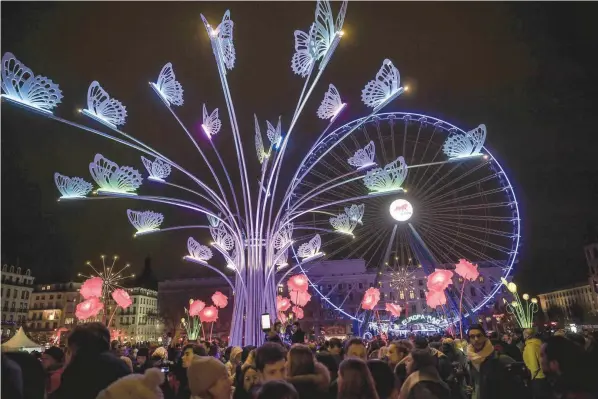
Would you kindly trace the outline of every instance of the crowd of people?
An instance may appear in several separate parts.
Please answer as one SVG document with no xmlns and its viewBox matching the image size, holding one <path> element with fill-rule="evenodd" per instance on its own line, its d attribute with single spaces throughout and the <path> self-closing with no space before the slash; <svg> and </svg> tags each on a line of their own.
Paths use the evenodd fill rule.
<svg viewBox="0 0 598 399">
<path fill-rule="evenodd" d="M 498 337 L 495 333 L 487 334 L 481 325 L 470 326 L 463 340 L 447 336 L 409 336 L 405 339 L 387 340 L 379 336 L 367 342 L 359 338 L 337 339 L 306 343 L 305 334 L 298 324 L 294 327 L 289 345 L 275 329 L 266 335 L 264 344 L 258 347 L 224 347 L 205 341 L 159 347 L 122 348 L 116 343 L 111 343 L 109 330 L 100 322 L 77 325 L 70 334 L 65 348 L 51 347 L 38 356 L 24 352 L 7 352 L 2 354 L 2 398 L 21 399 L 279 399 L 513 399 L 523 398 L 544 399 L 583 399 L 598 398 L 598 370 L 596 356 L 595 337 L 590 333 L 576 334 L 559 331 L 553 335 L 541 336 L 530 330 Z"/>
</svg>

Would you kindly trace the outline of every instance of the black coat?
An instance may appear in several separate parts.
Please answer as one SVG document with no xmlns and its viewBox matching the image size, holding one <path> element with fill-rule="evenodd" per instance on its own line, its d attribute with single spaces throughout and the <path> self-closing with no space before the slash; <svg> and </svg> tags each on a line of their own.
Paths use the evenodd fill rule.
<svg viewBox="0 0 598 399">
<path fill-rule="evenodd" d="M 67 366 L 62 375 L 60 387 L 49 397 L 52 399 L 95 399 L 99 392 L 106 388 L 113 382 L 120 378 L 130 374 L 130 370 L 124 361 L 109 352 L 105 352 L 100 354 L 86 354 L 76 355 L 69 365 Z"/>
</svg>

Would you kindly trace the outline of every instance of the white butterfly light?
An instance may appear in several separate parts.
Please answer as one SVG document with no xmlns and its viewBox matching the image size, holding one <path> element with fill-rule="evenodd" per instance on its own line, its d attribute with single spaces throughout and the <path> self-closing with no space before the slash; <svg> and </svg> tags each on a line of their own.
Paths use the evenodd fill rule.
<svg viewBox="0 0 598 399">
<path fill-rule="evenodd" d="M 217 58 L 221 58 L 227 69 L 231 70 L 234 68 L 235 58 L 235 50 L 233 40 L 233 30 L 234 24 L 230 17 L 230 12 L 228 9 L 224 15 L 222 21 L 215 30 L 208 23 L 203 14 L 201 17 L 208 30 L 209 33 L 213 40 L 217 40 L 217 48 L 221 54 Z"/>
<path fill-rule="evenodd" d="M 124 125 L 127 114 L 125 107 L 121 102 L 110 97 L 107 92 L 103 89 L 97 81 L 93 81 L 89 87 L 87 98 L 87 109 L 81 110 L 82 113 L 113 129 L 120 125 Z"/>
<path fill-rule="evenodd" d="M 237 269 L 237 266 L 240 262 L 239 256 L 237 251 L 235 247 L 232 251 L 231 255 L 227 260 L 227 264 L 226 266 L 228 269 L 235 270 Z"/>
<path fill-rule="evenodd" d="M 480 155 L 480 152 L 484 144 L 486 136 L 486 126 L 482 124 L 476 128 L 471 130 L 464 134 L 460 133 L 455 134 L 448 137 L 443 146 L 444 153 L 450 158 L 457 158 Z"/>
<path fill-rule="evenodd" d="M 344 209 L 346 214 L 349 216 L 350 220 L 359 224 L 363 224 L 362 220 L 364 213 L 364 204 L 357 205 L 353 204 L 350 208 L 345 207 Z"/>
<path fill-rule="evenodd" d="M 287 266 L 288 266 L 288 248 L 284 250 L 284 253 L 278 253 L 276 256 L 277 259 L 275 263 L 277 267 L 277 271 L 282 269 Z"/>
<path fill-rule="evenodd" d="M 214 111 L 209 115 L 205 103 L 203 106 L 203 122 L 201 126 L 205 133 L 209 138 L 214 135 L 215 135 L 220 131 L 222 124 L 219 118 L 218 108 L 214 109 Z"/>
<path fill-rule="evenodd" d="M 275 234 L 274 238 L 273 243 L 275 249 L 281 249 L 288 245 L 292 240 L 293 227 L 293 223 L 289 223 Z"/>
<path fill-rule="evenodd" d="M 298 30 L 294 31 L 295 41 L 295 52 L 293 55 L 291 63 L 292 69 L 294 73 L 304 78 L 308 76 L 316 60 L 315 43 L 315 24 L 312 24 L 308 33 Z"/>
<path fill-rule="evenodd" d="M 220 227 L 210 228 L 210 232 L 212 237 L 214 241 L 214 245 L 218 245 L 222 249 L 226 251 L 231 251 L 234 247 L 234 241 L 233 237 L 229 234 L 224 226 L 218 226 Z"/>
<path fill-rule="evenodd" d="M 184 257 L 184 259 L 188 260 L 205 265 L 207 265 L 207 261 L 213 257 L 213 254 L 210 248 L 204 245 L 200 244 L 194 239 L 189 236 L 187 244 L 189 255 Z"/>
<path fill-rule="evenodd" d="M 11 53 L 7 52 L 2 56 L 1 75 L 1 88 L 4 93 L 1 97 L 46 113 L 51 113 L 51 110 L 60 103 L 63 96 L 59 86 L 47 78 L 39 75 L 35 76 L 31 70 L 23 64 Z"/>
<path fill-rule="evenodd" d="M 165 178 L 169 176 L 171 172 L 171 165 L 158 158 L 154 162 L 141 155 L 141 159 L 149 174 L 148 179 L 163 182 Z"/>
<path fill-rule="evenodd" d="M 131 167 L 125 166 L 120 167 L 115 163 L 105 158 L 100 154 L 96 154 L 93 162 L 89 164 L 89 169 L 92 176 L 99 186 L 98 192 L 110 192 L 129 195 L 137 195 L 133 192 L 142 185 L 142 176 L 137 170 Z"/>
<path fill-rule="evenodd" d="M 276 128 L 268 121 L 267 122 L 267 136 L 271 144 L 274 148 L 278 148 L 279 147 L 282 140 L 281 127 L 281 120 L 279 116 L 279 120 L 277 125 Z"/>
<path fill-rule="evenodd" d="M 364 179 L 364 183 L 368 189 L 369 189 L 373 192 L 377 193 L 389 191 L 402 190 L 402 185 L 407 176 L 408 169 L 403 157 L 401 156 L 394 161 L 388 164 L 383 168 L 378 168 L 368 171 Z"/>
<path fill-rule="evenodd" d="M 332 226 L 335 230 L 343 234 L 354 236 L 353 231 L 358 223 L 352 219 L 345 213 L 335 216 L 334 216 L 329 219 Z"/>
<path fill-rule="evenodd" d="M 315 47 L 316 59 L 320 59 L 321 57 L 325 57 L 320 66 L 322 70 L 322 65 L 327 63 L 331 49 L 333 50 L 342 35 L 342 28 L 347 8 L 347 1 L 343 1 L 340 11 L 335 22 L 333 18 L 329 1 L 323 1 L 319 0 L 316 5 L 315 20 Z"/>
<path fill-rule="evenodd" d="M 220 224 L 220 219 L 217 218 L 211 215 L 207 215 L 207 216 L 210 226 L 214 227 L 218 227 Z"/>
<path fill-rule="evenodd" d="M 265 152 L 260 128 L 259 127 L 259 123 L 256 115 L 254 113 L 255 127 L 255 145 L 256 151 L 260 164 L 263 164 L 264 160 L 268 158 L 269 154 Z"/>
<path fill-rule="evenodd" d="M 371 141 L 362 149 L 358 149 L 353 156 L 347 159 L 347 162 L 351 165 L 358 168 L 356 170 L 364 169 L 368 167 L 372 166 L 376 164 L 374 160 L 375 158 L 375 145 L 373 141 Z"/>
<path fill-rule="evenodd" d="M 129 209 L 127 211 L 127 215 L 130 222 L 137 230 L 136 236 L 145 233 L 158 230 L 164 219 L 164 216 L 160 213 L 155 212 L 151 211 L 136 211 Z"/>
<path fill-rule="evenodd" d="M 318 117 L 322 119 L 330 119 L 330 122 L 334 122 L 334 121 L 346 105 L 346 104 L 342 102 L 339 92 L 333 84 L 330 84 L 328 90 L 325 94 L 324 98 L 317 112 Z"/>
<path fill-rule="evenodd" d="M 296 254 L 302 259 L 302 263 L 310 261 L 325 255 L 320 251 L 321 243 L 321 238 L 319 234 L 317 234 L 307 243 L 305 243 L 300 246 Z"/>
<path fill-rule="evenodd" d="M 183 105 L 183 89 L 181 84 L 176 79 L 173 69 L 171 62 L 165 64 L 160 73 L 156 83 L 150 82 L 150 84 L 166 102 L 168 106 L 171 104 L 179 106 Z"/>
<path fill-rule="evenodd" d="M 400 84 L 400 75 L 398 70 L 389 59 L 385 59 L 382 66 L 378 72 L 375 79 L 369 82 L 362 91 L 362 100 L 364 104 L 372 108 L 376 111 L 401 94 L 405 90 L 399 86 Z"/>
<path fill-rule="evenodd" d="M 79 177 L 70 177 L 55 173 L 54 176 L 55 183 L 58 189 L 62 195 L 60 199 L 77 198 L 81 198 L 86 196 L 93 188 L 92 184 Z"/>
</svg>

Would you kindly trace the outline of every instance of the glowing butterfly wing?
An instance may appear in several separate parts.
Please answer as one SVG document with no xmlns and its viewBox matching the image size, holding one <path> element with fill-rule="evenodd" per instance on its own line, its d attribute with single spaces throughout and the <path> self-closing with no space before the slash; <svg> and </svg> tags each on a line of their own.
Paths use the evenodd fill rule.
<svg viewBox="0 0 598 399">
<path fill-rule="evenodd" d="M 125 106 L 119 101 L 110 97 L 107 92 L 103 89 L 97 81 L 93 81 L 88 89 L 87 106 L 87 111 L 93 114 L 99 118 L 114 125 L 124 125 L 127 114 Z"/>
<path fill-rule="evenodd" d="M 102 189 L 110 188 L 111 177 L 119 168 L 117 164 L 105 158 L 100 154 L 96 154 L 93 162 L 89 166 L 90 173 L 92 177 L 96 182 Z"/>
<path fill-rule="evenodd" d="M 361 224 L 363 225 L 362 220 L 364 213 L 364 204 L 357 205 L 353 204 L 350 208 L 344 208 L 345 212 L 349 217 L 351 221 Z"/>
<path fill-rule="evenodd" d="M 55 183 L 63 198 L 67 198 L 82 197 L 86 196 L 92 189 L 93 185 L 78 177 L 70 177 L 55 173 L 54 177 Z"/>
<path fill-rule="evenodd" d="M 294 31 L 295 41 L 295 52 L 292 58 L 291 65 L 294 73 L 305 78 L 309 73 L 312 68 L 315 61 L 315 26 L 313 23 L 308 33 L 298 30 Z"/>
<path fill-rule="evenodd" d="M 326 54 L 332 43 L 335 33 L 335 25 L 329 1 L 325 0 L 318 0 L 317 2 L 315 16 L 315 58 L 319 59 Z"/>
<path fill-rule="evenodd" d="M 11 53 L 7 52 L 2 56 L 1 77 L 1 89 L 7 96 L 19 101 L 19 100 L 33 107 L 49 111 L 58 105 L 63 97 L 62 93 L 57 84 L 53 83 L 50 79 L 42 76 L 34 76 L 33 71 L 23 64 Z"/>
<path fill-rule="evenodd" d="M 219 118 L 219 115 L 217 107 L 211 114 L 208 114 L 205 104 L 203 106 L 203 124 L 208 131 L 207 133 L 212 136 L 217 134 L 221 128 L 222 124 Z"/>
<path fill-rule="evenodd" d="M 382 66 L 376 75 L 376 79 L 369 82 L 362 91 L 362 101 L 369 107 L 374 108 L 382 103 L 398 91 L 400 82 L 400 75 L 398 70 L 394 66 L 390 60 L 385 59 Z"/>
<path fill-rule="evenodd" d="M 130 222 L 137 230 L 139 232 L 144 232 L 149 231 L 158 230 L 164 219 L 164 217 L 161 213 L 157 213 L 152 211 L 144 211 L 142 212 L 129 209 L 127 211 L 127 215 Z"/>
<path fill-rule="evenodd" d="M 321 244 L 321 239 L 319 234 L 316 234 L 309 242 L 301 245 L 298 250 L 298 256 L 302 258 L 307 258 L 315 255 L 319 253 Z"/>
<path fill-rule="evenodd" d="M 279 146 L 282 139 L 281 130 L 281 122 L 280 117 L 277 125 L 276 128 L 268 121 L 267 122 L 267 136 L 272 145 L 273 146 L 277 148 Z"/>
<path fill-rule="evenodd" d="M 330 223 L 333 228 L 338 231 L 345 233 L 351 234 L 353 229 L 355 225 L 351 221 L 347 214 L 341 214 L 330 218 Z"/>
<path fill-rule="evenodd" d="M 190 257 L 204 261 L 211 259 L 213 255 L 211 249 L 206 246 L 199 244 L 196 240 L 191 237 L 189 237 L 187 244 L 188 249 Z"/>
<path fill-rule="evenodd" d="M 483 123 L 476 128 L 467 132 L 467 135 L 471 140 L 474 146 L 473 154 L 479 154 L 484 144 L 486 137 L 486 127 Z"/>
<path fill-rule="evenodd" d="M 220 47 L 222 51 L 223 59 L 225 66 L 226 64 L 227 69 L 232 70 L 234 67 L 235 59 L 235 50 L 233 42 L 233 29 L 234 25 L 232 20 L 230 18 L 230 12 L 231 11 L 227 10 L 224 15 L 221 24 L 217 27 L 218 35 L 218 39 Z"/>
<path fill-rule="evenodd" d="M 447 138 L 443 146 L 443 151 L 449 158 L 464 157 L 470 156 L 474 152 L 475 146 L 471 138 L 466 134 L 460 133 L 456 133 L 458 134 L 453 134 Z"/>
<path fill-rule="evenodd" d="M 183 105 L 183 89 L 181 84 L 176 80 L 174 73 L 171 62 L 165 64 L 161 71 L 157 81 L 156 85 L 161 94 L 166 98 L 169 103 L 180 106 Z"/>
<path fill-rule="evenodd" d="M 125 192 L 132 192 L 141 186 L 142 182 L 142 176 L 136 169 L 126 166 L 120 167 L 115 163 L 105 158 L 100 154 L 96 154 L 93 162 L 89 166 L 90 173 L 101 189 L 112 191 Z"/>
<path fill-rule="evenodd" d="M 154 161 L 152 161 L 142 156 L 141 155 L 141 159 L 148 172 L 152 178 L 162 180 L 166 178 L 170 175 L 171 171 L 171 165 L 158 158 Z"/>
<path fill-rule="evenodd" d="M 328 90 L 325 94 L 324 99 L 318 109 L 317 114 L 319 118 L 324 119 L 329 119 L 336 115 L 343 105 L 339 92 L 333 84 L 330 84 Z"/>
<path fill-rule="evenodd" d="M 355 153 L 353 157 L 348 158 L 347 162 L 351 165 L 355 167 L 360 168 L 375 164 L 374 163 L 375 153 L 375 145 L 373 141 L 371 141 L 362 149 L 358 149 Z"/>
<path fill-rule="evenodd" d="M 234 248 L 234 241 L 233 237 L 229 234 L 224 226 L 220 226 L 215 228 L 210 228 L 210 232 L 216 244 L 218 244 L 223 250 L 229 251 Z"/>
<path fill-rule="evenodd" d="M 342 29 L 347 9 L 348 3 L 346 0 L 342 3 L 340 11 L 337 17 L 335 25 L 335 31 L 339 33 Z"/>
<path fill-rule="evenodd" d="M 255 145 L 256 151 L 260 164 L 262 164 L 266 158 L 267 157 L 265 152 L 258 120 L 257 121 L 257 116 L 254 115 L 255 123 Z"/>
<path fill-rule="evenodd" d="M 400 188 L 405 180 L 407 176 L 408 170 L 407 165 L 405 162 L 404 157 L 400 156 L 395 160 L 391 163 L 387 164 L 384 169 L 389 176 L 390 177 L 393 188 Z"/>
<path fill-rule="evenodd" d="M 273 244 L 275 249 L 280 249 L 282 248 L 290 242 L 292 238 L 293 227 L 293 223 L 289 223 L 274 236 L 274 240 Z"/>
<path fill-rule="evenodd" d="M 219 226 L 220 224 L 220 220 L 217 218 L 211 215 L 207 215 L 207 216 L 210 226 L 214 227 L 214 228 Z"/>
</svg>

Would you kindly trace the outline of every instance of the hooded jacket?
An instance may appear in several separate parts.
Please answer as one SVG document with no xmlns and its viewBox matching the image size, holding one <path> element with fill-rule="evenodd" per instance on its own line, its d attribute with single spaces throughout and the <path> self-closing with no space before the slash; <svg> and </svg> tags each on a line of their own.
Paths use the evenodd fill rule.
<svg viewBox="0 0 598 399">
<path fill-rule="evenodd" d="M 316 361 L 315 366 L 315 374 L 301 375 L 287 378 L 287 382 L 291 383 L 297 391 L 300 399 L 323 399 L 328 397 L 328 391 L 330 384 L 330 375 L 328 369 L 322 364 Z"/>
<path fill-rule="evenodd" d="M 542 343 L 539 338 L 530 338 L 526 340 L 523 355 L 524 362 L 526 366 L 530 371 L 532 380 L 535 379 L 541 379 L 545 378 L 545 374 L 543 372 L 541 368 L 540 361 L 540 351 Z"/>
</svg>

